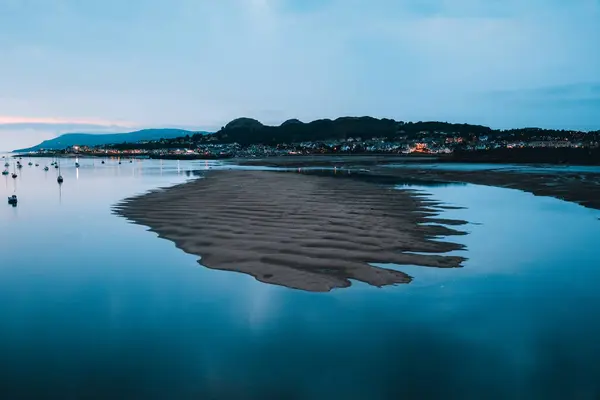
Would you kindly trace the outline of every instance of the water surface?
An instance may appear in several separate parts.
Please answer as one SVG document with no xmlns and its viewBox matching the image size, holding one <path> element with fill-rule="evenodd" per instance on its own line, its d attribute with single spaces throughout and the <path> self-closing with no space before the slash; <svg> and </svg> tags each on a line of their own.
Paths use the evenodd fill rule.
<svg viewBox="0 0 600 400">
<path fill-rule="evenodd" d="M 418 163 L 403 163 L 385 164 L 384 167 L 391 168 L 402 168 L 425 169 L 448 171 L 489 171 L 506 172 L 529 173 L 539 174 L 542 173 L 600 173 L 600 166 L 561 165 L 547 164 L 512 164 L 490 163 Z"/>
<path fill-rule="evenodd" d="M 5 203 L 0 209 L 0 392 L 3 398 L 205 398 L 345 398 L 349 399 L 424 398 L 597 398 L 600 394 L 600 319 L 600 291 L 596 288 L 600 278 L 600 213 L 552 198 L 537 197 L 520 191 L 471 185 L 412 187 L 463 209 L 443 211 L 442 217 L 469 220 L 468 235 L 450 239 L 467 244 L 465 268 L 448 270 L 413 266 L 393 266 L 414 276 L 413 283 L 380 289 L 355 282 L 351 288 L 325 293 L 311 293 L 263 284 L 246 275 L 201 268 L 196 259 L 156 235 L 111 214 L 110 206 L 125 197 L 192 179 L 195 172 L 222 167 L 214 162 L 108 161 L 84 159 L 78 171 L 70 160 L 60 162 L 65 183 L 58 187 L 55 170 L 47 171 L 25 164 L 17 180 L 1 177 L 0 193 L 3 197 L 16 191 L 21 201 L 15 209 Z"/>
</svg>

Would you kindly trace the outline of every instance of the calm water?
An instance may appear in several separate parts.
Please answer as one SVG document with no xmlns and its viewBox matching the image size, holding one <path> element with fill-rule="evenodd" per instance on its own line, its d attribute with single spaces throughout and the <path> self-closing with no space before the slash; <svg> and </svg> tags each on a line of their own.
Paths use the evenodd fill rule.
<svg viewBox="0 0 600 400">
<path fill-rule="evenodd" d="M 385 167 L 392 168 L 406 168 L 429 169 L 455 171 L 495 171 L 508 172 L 533 173 L 600 173 L 600 166 L 555 165 L 548 165 L 542 164 L 536 165 L 524 164 L 470 163 L 406 163 L 402 164 L 386 164 Z"/>
<path fill-rule="evenodd" d="M 191 179 L 193 171 L 218 167 L 215 163 L 166 161 L 106 162 L 83 160 L 78 172 L 70 162 L 61 162 L 65 182 L 60 189 L 56 182 L 57 171 L 27 166 L 27 159 L 18 179 L 0 177 L 0 194 L 5 198 L 16 189 L 21 201 L 15 209 L 4 203 L 0 210 L 0 398 L 126 398 L 159 399 L 237 398 L 278 399 L 495 398 L 594 399 L 600 397 L 600 267 L 600 213 L 569 203 L 510 190 L 470 185 L 416 188 L 464 209 L 444 211 L 443 217 L 466 219 L 473 223 L 464 228 L 471 233 L 457 239 L 468 246 L 465 268 L 449 270 L 411 266 L 394 266 L 416 277 L 412 284 L 380 289 L 357 283 L 350 288 L 324 294 L 303 292 L 256 282 L 253 278 L 235 273 L 209 270 L 198 265 L 195 256 L 188 255 L 142 228 L 110 214 L 110 206 L 124 197 Z"/>
</svg>

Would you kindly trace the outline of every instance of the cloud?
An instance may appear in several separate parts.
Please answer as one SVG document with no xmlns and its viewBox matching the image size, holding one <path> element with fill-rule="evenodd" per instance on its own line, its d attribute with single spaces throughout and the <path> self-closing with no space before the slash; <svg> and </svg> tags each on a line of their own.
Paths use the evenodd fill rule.
<svg viewBox="0 0 600 400">
<path fill-rule="evenodd" d="M 600 126 L 600 82 L 589 82 L 560 85 L 545 86 L 541 87 L 483 92 L 476 96 L 477 104 L 476 111 L 485 112 L 485 123 L 504 120 L 511 123 L 497 124 L 501 128 L 508 128 L 516 126 L 533 126 L 545 128 L 589 130 L 597 130 Z"/>
<path fill-rule="evenodd" d="M 510 100 L 527 99 L 554 100 L 556 99 L 565 100 L 583 100 L 587 99 L 594 100 L 600 100 L 600 80 L 599 82 L 579 83 L 541 87 L 532 89 L 500 91 L 489 93 L 496 96 L 505 98 Z"/>
<path fill-rule="evenodd" d="M 112 121 L 92 118 L 84 119 L 75 118 L 71 119 L 67 118 L 45 117 L 31 117 L 9 116 L 4 116 L 0 115 L 0 126 L 42 126 L 46 125 L 58 127 L 67 126 L 101 127 L 105 127 L 118 126 L 122 127 L 129 126 L 136 126 L 133 123 L 124 121 Z"/>
<path fill-rule="evenodd" d="M 600 59 L 595 38 L 600 37 L 600 4 L 595 0 L 502 0 L 226 0 L 218 1 L 174 0 L 168 3 L 161 0 L 104 1 L 101 6 L 88 2 L 31 0 L 27 2 L 0 2 L 0 42 L 3 58 L 0 68 L 0 109 L 5 115 L 54 115 L 70 121 L 87 114 L 101 121 L 135 121 L 144 126 L 166 125 L 219 126 L 243 114 L 274 124 L 293 116 L 304 120 L 343 115 L 375 115 L 407 120 L 432 119 L 514 126 L 528 120 L 540 125 L 548 121 L 543 113 L 524 108 L 501 114 L 494 102 L 480 102 L 481 95 L 495 96 L 498 91 L 520 91 L 597 81 Z M 578 118 L 584 125 L 598 123 L 585 109 Z M 566 117 L 555 122 L 568 126 L 576 117 Z"/>
</svg>

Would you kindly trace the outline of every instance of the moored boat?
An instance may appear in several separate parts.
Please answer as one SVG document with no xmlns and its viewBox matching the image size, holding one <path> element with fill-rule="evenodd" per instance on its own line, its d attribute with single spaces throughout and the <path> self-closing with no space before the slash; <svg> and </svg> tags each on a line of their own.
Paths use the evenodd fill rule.
<svg viewBox="0 0 600 400">
<path fill-rule="evenodd" d="M 56 168 L 59 168 L 58 173 L 57 182 L 60 184 L 62 184 L 64 180 L 62 176 L 60 171 L 59 164 L 58 165 L 57 163 Z"/>
<path fill-rule="evenodd" d="M 8 196 L 8 204 L 14 205 L 13 206 L 17 204 L 18 200 L 16 195 L 11 195 L 13 196 Z"/>
</svg>

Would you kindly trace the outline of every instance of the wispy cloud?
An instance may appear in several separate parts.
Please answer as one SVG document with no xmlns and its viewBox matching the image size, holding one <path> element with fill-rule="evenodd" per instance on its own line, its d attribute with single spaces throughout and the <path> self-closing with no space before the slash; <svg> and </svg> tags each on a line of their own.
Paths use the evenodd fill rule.
<svg viewBox="0 0 600 400">
<path fill-rule="evenodd" d="M 71 118 L 49 117 L 34 117 L 12 116 L 0 115 L 0 125 L 40 125 L 69 126 L 81 126 L 104 127 L 116 126 L 125 127 L 129 126 L 130 127 L 136 126 L 136 124 L 125 121 L 119 121 L 105 120 L 97 118 Z"/>
<path fill-rule="evenodd" d="M 515 125 L 526 126 L 534 126 L 546 128 L 592 130 L 597 130 L 600 126 L 600 82 L 589 82 L 518 89 L 490 91 L 481 93 L 476 97 L 479 110 L 485 110 L 485 118 L 510 121 L 510 123 L 499 124 L 500 127 L 507 128 Z"/>
<path fill-rule="evenodd" d="M 274 123 L 294 116 L 304 120 L 350 114 L 394 117 L 405 120 L 430 119 L 484 123 L 501 127 L 528 124 L 592 125 L 600 123 L 592 111 L 593 103 L 556 114 L 554 106 L 516 107 L 501 99 L 500 91 L 522 92 L 519 96 L 575 99 L 575 93 L 543 93 L 543 89 L 597 81 L 600 62 L 597 39 L 600 35 L 600 3 L 596 0 L 235 0 L 204 1 L 190 0 L 107 0 L 100 2 L 30 0 L 25 1 L 0 1 L 0 45 L 3 57 L 0 67 L 0 109 L 4 115 L 29 116 L 13 123 L 81 123 L 128 126 L 131 120 L 142 126 L 164 126 L 167 121 L 189 126 L 220 126 L 241 114 Z M 525 95 L 523 91 L 540 89 L 537 94 Z M 58 118 L 31 118 L 45 115 L 62 116 Z M 74 118 L 85 114 L 94 118 Z"/>
<path fill-rule="evenodd" d="M 600 100 L 600 80 L 599 82 L 579 83 L 567 84 L 515 90 L 494 91 L 487 94 L 492 95 L 512 100 L 521 99 L 537 99 L 544 100 L 567 99 L 578 100 L 593 99 Z"/>
</svg>

